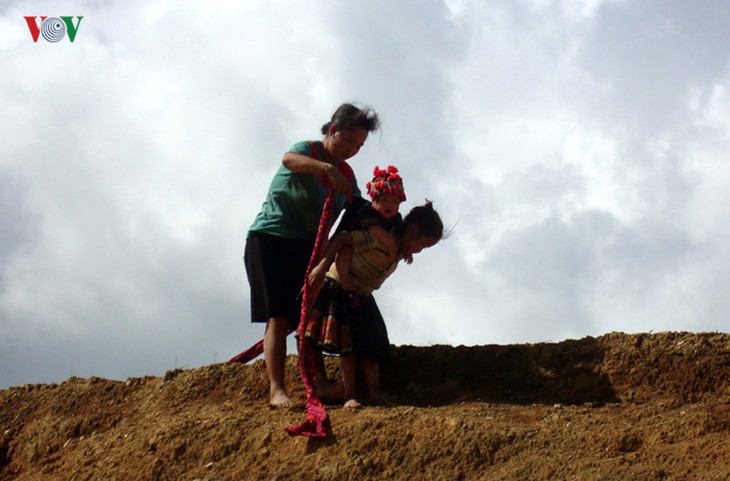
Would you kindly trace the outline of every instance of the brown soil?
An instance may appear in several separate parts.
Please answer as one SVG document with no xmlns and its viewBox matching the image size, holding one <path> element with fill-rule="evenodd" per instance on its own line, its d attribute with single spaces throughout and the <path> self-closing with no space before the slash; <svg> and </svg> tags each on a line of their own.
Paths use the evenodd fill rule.
<svg viewBox="0 0 730 481">
<path fill-rule="evenodd" d="M 394 407 L 367 406 L 354 412 L 331 405 L 332 435 L 324 441 L 286 435 L 284 427 L 304 420 L 303 397 L 293 356 L 288 359 L 289 385 L 298 404 L 296 409 L 275 410 L 268 407 L 266 379 L 262 360 L 249 365 L 221 364 L 124 381 L 71 378 L 61 384 L 19 386 L 0 391 L 0 480 L 301 480 L 472 480 L 730 480 L 730 333 L 666 333 L 630 335 L 613 333 L 596 338 L 526 345 L 397 347 L 383 374 L 384 387 L 399 400 Z M 336 359 L 327 359 L 331 375 L 338 376 Z"/>
</svg>

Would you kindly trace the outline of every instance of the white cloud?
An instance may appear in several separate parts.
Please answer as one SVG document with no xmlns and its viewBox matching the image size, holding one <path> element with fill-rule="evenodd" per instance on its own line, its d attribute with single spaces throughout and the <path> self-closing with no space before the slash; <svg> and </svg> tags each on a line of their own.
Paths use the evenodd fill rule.
<svg viewBox="0 0 730 481">
<path fill-rule="evenodd" d="M 340 102 L 351 99 L 371 104 L 382 115 L 383 131 L 372 136 L 352 164 L 362 186 L 375 165 L 397 164 L 404 176 L 408 199 L 403 211 L 429 198 L 455 232 L 452 237 L 400 268 L 376 296 L 396 344 L 529 342 L 595 335 L 612 330 L 723 330 L 730 260 L 727 161 L 730 132 L 728 7 L 721 3 L 562 1 L 431 1 L 414 5 L 383 1 L 354 3 L 308 2 L 78 2 L 59 7 L 53 2 L 10 2 L 0 7 L 0 202 L 0 385 L 58 380 L 72 374 L 124 377 L 224 360 L 261 337 L 263 328 L 248 322 L 248 287 L 241 259 L 244 234 L 259 207 L 282 154 L 294 141 L 319 137 L 319 129 Z M 84 15 L 75 42 L 33 43 L 24 15 Z"/>
</svg>

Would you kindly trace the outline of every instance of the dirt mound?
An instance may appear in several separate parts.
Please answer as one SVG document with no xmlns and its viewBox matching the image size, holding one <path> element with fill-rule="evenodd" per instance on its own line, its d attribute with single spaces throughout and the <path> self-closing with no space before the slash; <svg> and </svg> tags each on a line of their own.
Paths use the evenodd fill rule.
<svg viewBox="0 0 730 481">
<path fill-rule="evenodd" d="M 261 360 L 250 365 L 222 364 L 169 372 L 163 377 L 132 378 L 126 381 L 71 378 L 61 384 L 18 386 L 0 392 L 0 480 L 275 480 L 450 479 L 518 480 L 678 480 L 695 479 L 730 480 L 730 334 L 665 333 L 629 335 L 614 332 L 600 337 L 530 345 L 394 347 L 392 360 L 383 371 L 384 388 L 399 399 L 394 407 L 367 406 L 355 412 L 330 406 L 333 434 L 324 441 L 288 436 L 283 429 L 304 419 L 302 389 L 291 390 L 300 405 L 290 410 L 272 410 L 267 405 L 267 381 Z M 299 386 L 294 356 L 288 359 L 289 387 Z M 336 359 L 327 359 L 331 376 L 338 376 Z"/>
</svg>

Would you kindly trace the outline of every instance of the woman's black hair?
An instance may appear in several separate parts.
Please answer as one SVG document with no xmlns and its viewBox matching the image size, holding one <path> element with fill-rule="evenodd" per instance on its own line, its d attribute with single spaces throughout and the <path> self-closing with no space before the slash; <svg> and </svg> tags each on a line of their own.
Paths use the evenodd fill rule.
<svg viewBox="0 0 730 481">
<path fill-rule="evenodd" d="M 322 126 L 321 131 L 323 135 L 327 135 L 331 126 L 335 125 L 342 130 L 347 130 L 357 126 L 363 127 L 369 133 L 379 129 L 380 125 L 380 121 L 377 113 L 370 107 L 366 107 L 360 108 L 350 103 L 342 103 L 333 114 L 331 120 Z"/>
<path fill-rule="evenodd" d="M 411 209 L 409 213 L 405 216 L 402 226 L 403 232 L 411 225 L 417 225 L 419 228 L 419 236 L 429 236 L 439 240 L 445 238 L 443 223 L 438 213 L 434 210 L 432 201 L 426 199 L 426 203 L 421 206 L 417 206 Z"/>
</svg>

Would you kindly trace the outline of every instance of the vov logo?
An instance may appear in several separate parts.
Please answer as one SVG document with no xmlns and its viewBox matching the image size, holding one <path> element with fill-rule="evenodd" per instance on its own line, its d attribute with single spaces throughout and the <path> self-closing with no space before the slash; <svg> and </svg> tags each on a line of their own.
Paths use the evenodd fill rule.
<svg viewBox="0 0 730 481">
<path fill-rule="evenodd" d="M 39 36 L 42 36 L 47 42 L 56 43 L 62 40 L 68 34 L 69 41 L 73 43 L 75 39 L 81 20 L 84 16 L 77 16 L 76 24 L 74 25 L 72 16 L 49 17 L 45 16 L 24 16 L 31 34 L 33 41 L 37 43 Z"/>
</svg>

